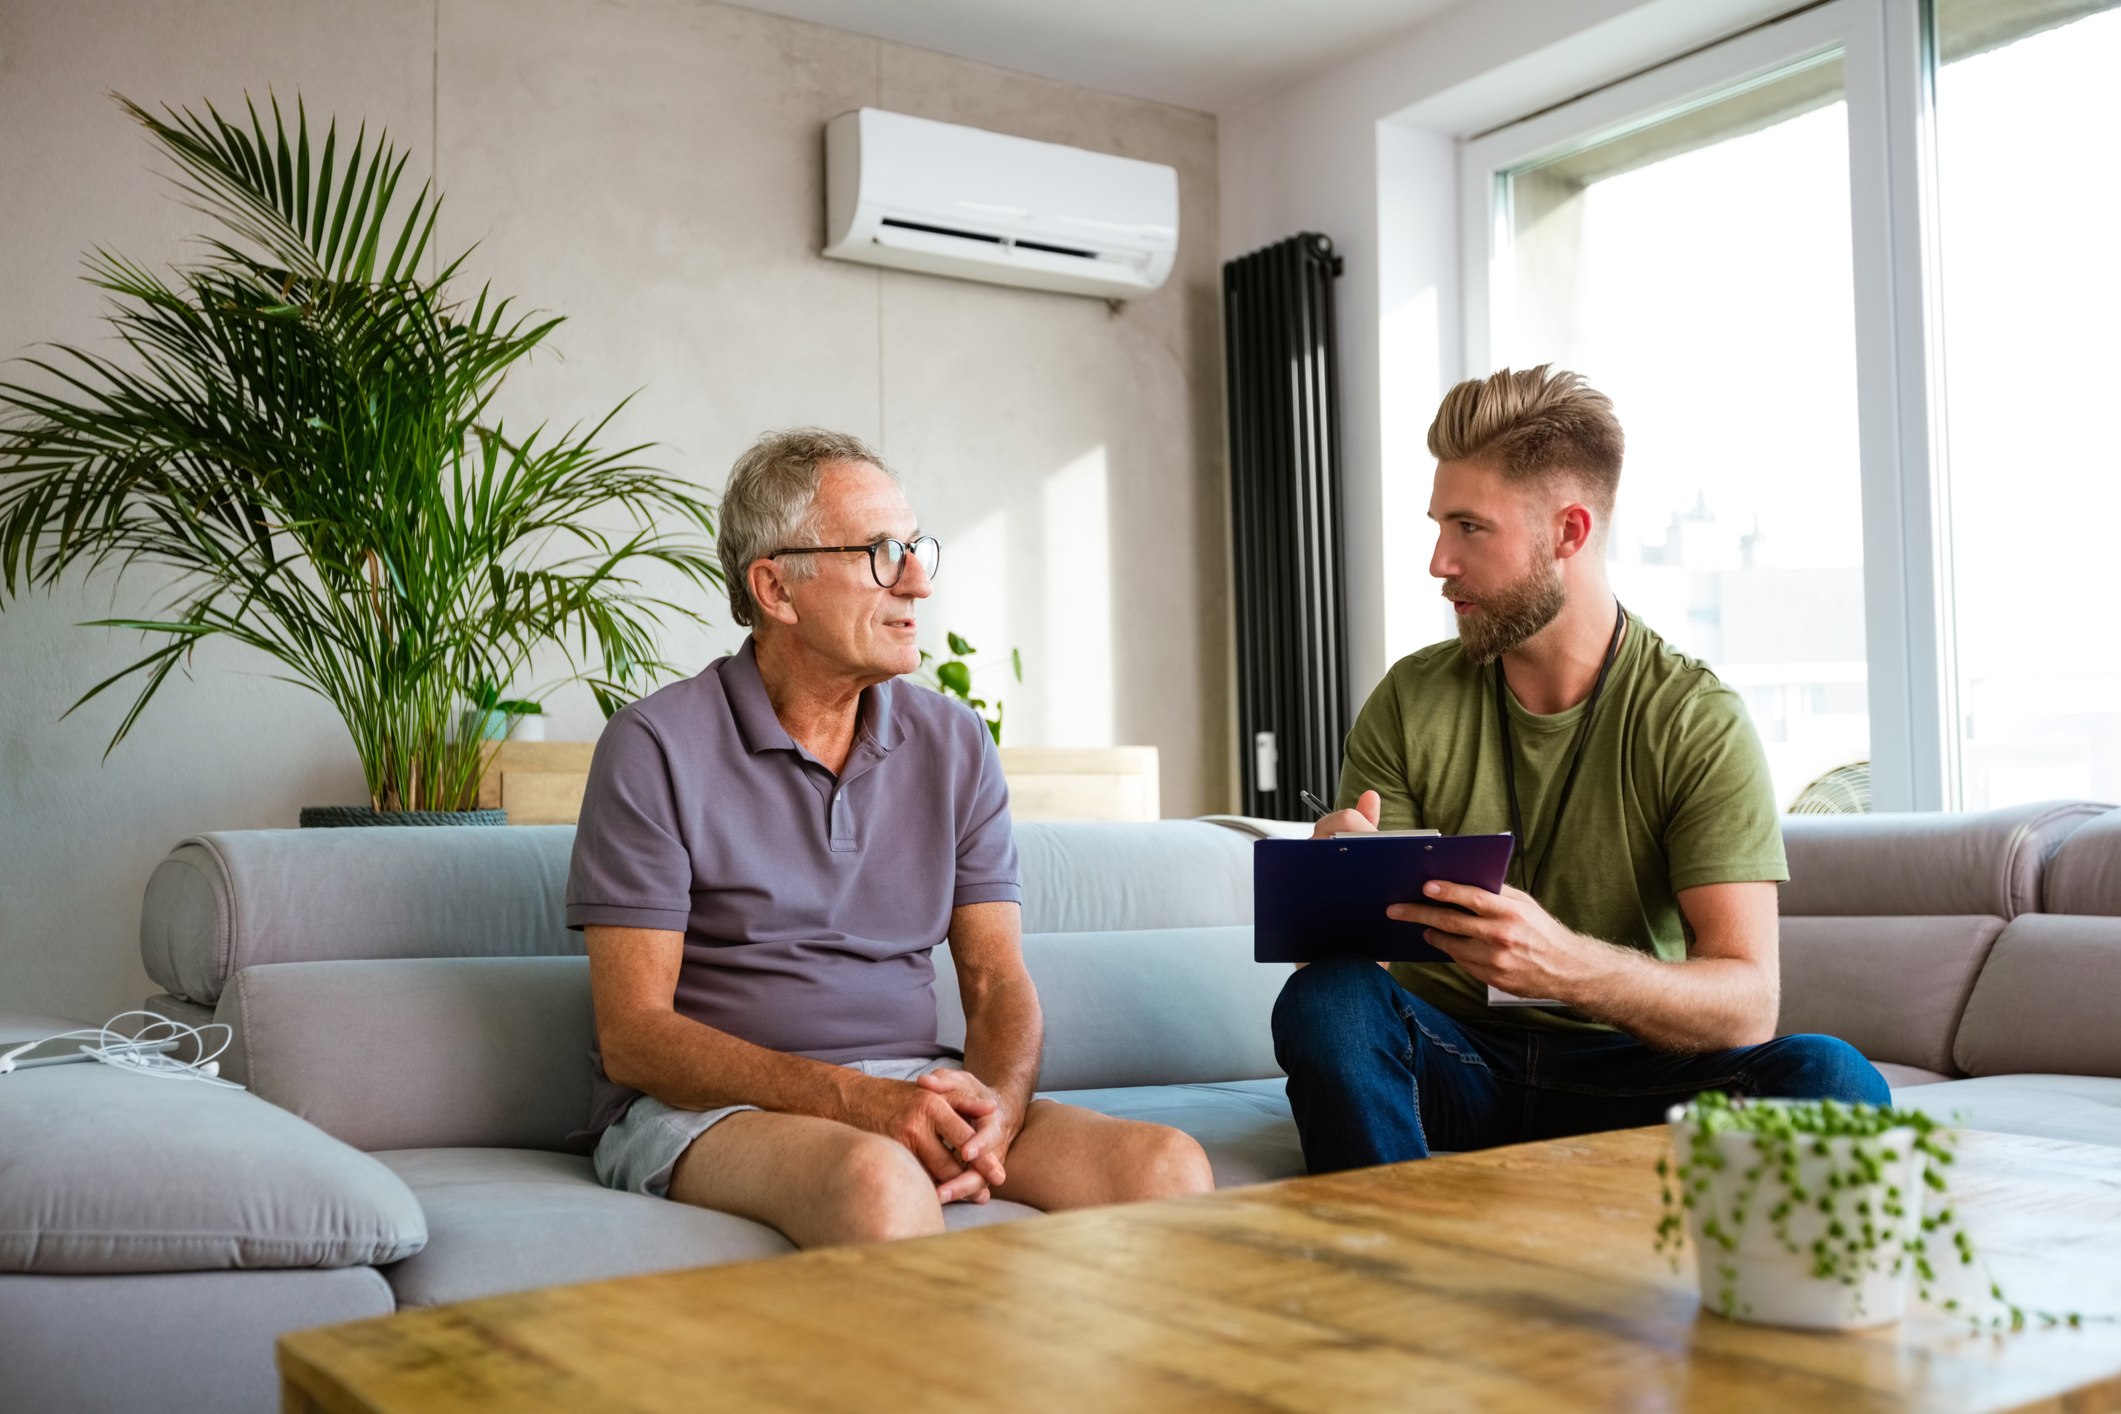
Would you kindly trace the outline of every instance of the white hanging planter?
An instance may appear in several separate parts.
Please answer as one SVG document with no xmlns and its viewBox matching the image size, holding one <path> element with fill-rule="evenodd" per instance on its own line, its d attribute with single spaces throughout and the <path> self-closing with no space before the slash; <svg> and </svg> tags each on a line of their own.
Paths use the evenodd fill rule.
<svg viewBox="0 0 2121 1414">
<path fill-rule="evenodd" d="M 1694 1155 L 1695 1123 L 1677 1117 L 1671 1125 L 1674 1165 L 1694 1163 L 1698 1187 L 1686 1212 L 1687 1235 L 1696 1253 L 1702 1304 L 1726 1316 L 1755 1323 L 1813 1329 L 1856 1329 L 1896 1323 L 1906 1314 L 1915 1275 L 1915 1258 L 1908 1248 L 1920 1238 L 1925 1157 L 1916 1147 L 1914 1129 L 1896 1128 L 1870 1138 L 1799 1136 L 1795 1189 L 1805 1201 L 1794 1201 L 1784 1174 L 1770 1156 L 1773 1141 L 1753 1132 L 1726 1130 L 1713 1136 L 1723 1165 L 1703 1173 Z M 1859 1171 L 1852 1150 L 1859 1143 L 1882 1162 L 1877 1183 L 1832 1187 L 1829 1178 Z M 1824 1239 L 1840 1249 L 1842 1276 L 1816 1277 L 1813 1245 Z M 1821 1195 L 1831 1195 L 1835 1210 L 1831 1217 L 1818 1208 Z M 1852 1253 L 1845 1245 L 1854 1237 L 1861 1247 Z"/>
</svg>

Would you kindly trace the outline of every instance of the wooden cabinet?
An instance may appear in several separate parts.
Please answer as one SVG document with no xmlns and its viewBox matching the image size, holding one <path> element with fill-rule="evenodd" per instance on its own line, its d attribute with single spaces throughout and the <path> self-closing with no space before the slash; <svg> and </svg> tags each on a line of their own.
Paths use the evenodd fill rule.
<svg viewBox="0 0 2121 1414">
<path fill-rule="evenodd" d="M 511 740 L 495 742 L 489 748 L 490 761 L 479 792 L 479 808 L 507 810 L 510 825 L 574 824 L 578 820 L 595 742 L 528 742 Z"/>
<path fill-rule="evenodd" d="M 1048 821 L 1152 821 L 1160 818 L 1159 750 L 1151 745 L 1104 748 L 1061 748 L 1003 747 L 999 753 L 1010 790 L 1012 817 L 1017 820 Z"/>
</svg>

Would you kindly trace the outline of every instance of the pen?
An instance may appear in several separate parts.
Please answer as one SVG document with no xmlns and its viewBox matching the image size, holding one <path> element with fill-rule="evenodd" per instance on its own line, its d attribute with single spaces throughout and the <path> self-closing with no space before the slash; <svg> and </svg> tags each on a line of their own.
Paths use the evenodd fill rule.
<svg viewBox="0 0 2121 1414">
<path fill-rule="evenodd" d="M 1314 811 L 1317 816 L 1322 817 L 1330 813 L 1329 808 L 1306 788 L 1299 792 L 1301 800 Z"/>
</svg>

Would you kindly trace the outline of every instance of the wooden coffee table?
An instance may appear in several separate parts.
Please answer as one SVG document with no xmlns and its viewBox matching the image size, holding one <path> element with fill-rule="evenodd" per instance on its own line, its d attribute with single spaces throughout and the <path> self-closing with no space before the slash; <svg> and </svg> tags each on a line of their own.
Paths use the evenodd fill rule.
<svg viewBox="0 0 2121 1414">
<path fill-rule="evenodd" d="M 1979 1335 L 1926 1310 L 1894 1328 L 1842 1336 L 1734 1324 L 1699 1309 L 1690 1264 L 1676 1275 L 1651 1249 L 1664 1130 L 1643 1129 L 1232 1190 L 1201 1198 L 1059 1215 L 928 1239 L 537 1291 L 291 1334 L 278 1343 L 286 1410 L 345 1414 L 725 1410 L 1101 1411 L 1454 1409 L 2100 1411 L 2121 1409 L 2121 1323 Z M 1952 1182 L 1959 1206 L 2010 1292 L 2029 1307 L 2121 1314 L 2121 1150 L 1993 1134 L 1968 1134 Z"/>
</svg>

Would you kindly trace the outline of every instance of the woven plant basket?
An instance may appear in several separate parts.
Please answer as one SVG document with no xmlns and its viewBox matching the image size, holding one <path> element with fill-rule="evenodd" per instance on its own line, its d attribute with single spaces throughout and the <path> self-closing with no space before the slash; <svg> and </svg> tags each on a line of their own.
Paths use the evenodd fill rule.
<svg viewBox="0 0 2121 1414">
<path fill-rule="evenodd" d="M 380 812 L 369 806 L 341 806 L 305 807 L 300 812 L 301 828 L 329 828 L 395 826 L 504 826 L 508 823 L 506 810 L 486 809 L 462 811 L 394 811 Z"/>
</svg>

